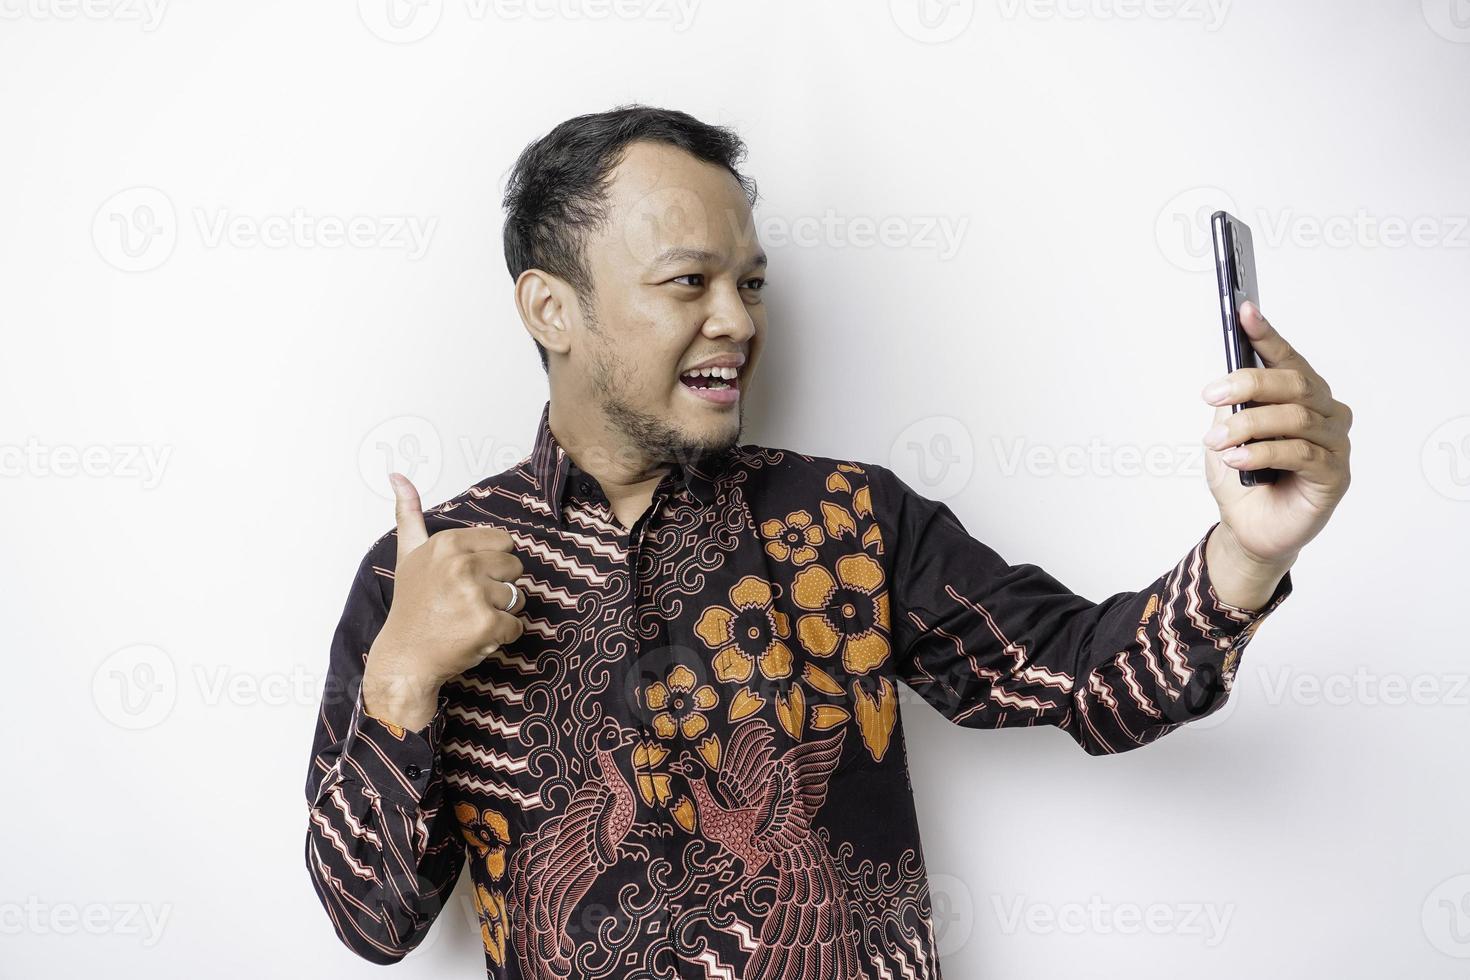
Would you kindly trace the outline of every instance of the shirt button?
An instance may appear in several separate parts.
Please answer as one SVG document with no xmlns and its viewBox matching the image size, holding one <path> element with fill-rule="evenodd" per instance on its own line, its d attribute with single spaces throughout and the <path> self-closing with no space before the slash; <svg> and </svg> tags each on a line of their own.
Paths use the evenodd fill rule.
<svg viewBox="0 0 1470 980">
<path fill-rule="evenodd" d="M 1219 639 L 1228 635 L 1228 631 L 1221 628 L 1211 628 L 1206 635 L 1212 639 Z"/>
<path fill-rule="evenodd" d="M 411 779 L 416 779 L 420 777 L 423 771 L 417 764 L 411 764 L 405 768 L 406 775 Z"/>
</svg>

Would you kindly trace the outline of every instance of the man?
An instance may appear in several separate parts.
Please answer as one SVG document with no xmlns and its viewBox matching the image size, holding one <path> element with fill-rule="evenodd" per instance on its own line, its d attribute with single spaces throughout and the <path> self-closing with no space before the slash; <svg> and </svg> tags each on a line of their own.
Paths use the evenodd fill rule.
<svg viewBox="0 0 1470 980">
<path fill-rule="evenodd" d="M 468 860 L 490 977 L 530 978 L 742 977 L 746 980 L 940 976 L 897 699 L 903 682 L 956 723 L 975 728 L 1057 725 L 1093 755 L 1137 749 L 1225 703 L 1245 644 L 1292 589 L 1289 569 L 1347 489 L 1350 410 L 1255 309 L 1246 309 L 1245 328 L 1267 367 L 1237 370 L 1204 393 L 1216 409 L 1208 467 L 1221 518 L 1153 583 L 1094 604 L 1032 564 L 1011 565 L 884 466 L 738 443 L 765 332 L 764 269 L 739 137 L 678 112 L 635 106 L 569 120 L 522 152 L 509 182 L 504 244 L 519 313 L 547 368 L 550 392 L 529 457 L 425 513 L 410 482 L 394 474 L 398 523 L 363 558 L 335 637 L 306 789 L 310 812 L 305 861 L 340 940 L 372 963 L 396 963 L 422 939 Z M 1282 468 L 1276 484 L 1244 488 L 1231 469 Z M 1261 403 L 1232 416 L 1230 403 Z"/>
</svg>

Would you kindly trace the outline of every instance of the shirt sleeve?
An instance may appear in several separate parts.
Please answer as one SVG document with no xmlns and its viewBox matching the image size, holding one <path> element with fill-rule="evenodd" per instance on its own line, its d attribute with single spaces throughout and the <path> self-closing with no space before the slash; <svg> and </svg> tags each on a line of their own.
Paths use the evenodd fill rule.
<svg viewBox="0 0 1470 980">
<path fill-rule="evenodd" d="M 954 723 L 979 729 L 1050 724 L 1064 729 L 1088 754 L 1103 755 L 1142 747 L 1184 724 L 1217 711 L 1229 696 L 1241 654 L 1263 621 L 1294 589 L 1289 570 L 1261 610 L 1251 611 L 1221 601 L 1214 591 L 1205 561 L 1206 544 L 1218 521 L 1170 569 L 1138 592 L 1119 592 L 1097 603 L 1074 593 L 1035 563 L 1012 564 L 969 534 L 947 505 L 921 496 L 888 469 L 875 467 L 875 512 L 890 548 L 891 617 L 896 668 L 903 681 Z"/>
<path fill-rule="evenodd" d="M 423 939 L 462 872 L 466 849 L 452 811 L 444 806 L 444 792 L 437 755 L 448 699 L 440 694 L 434 719 L 420 731 L 409 731 L 365 713 L 360 686 L 367 654 L 388 610 L 369 552 L 358 569 L 330 649 L 329 666 L 316 727 L 306 787 L 309 812 L 304 856 L 315 888 L 340 940 L 362 958 L 381 966 L 398 962 Z"/>
</svg>

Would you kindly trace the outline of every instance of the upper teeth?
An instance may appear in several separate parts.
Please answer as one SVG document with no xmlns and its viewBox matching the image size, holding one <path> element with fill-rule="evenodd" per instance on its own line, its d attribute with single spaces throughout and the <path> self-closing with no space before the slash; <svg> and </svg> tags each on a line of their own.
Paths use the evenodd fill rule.
<svg viewBox="0 0 1470 980">
<path fill-rule="evenodd" d="M 685 372 L 683 376 L 696 377 L 710 377 L 731 380 L 735 379 L 739 373 L 737 368 L 729 367 L 710 367 Z"/>
</svg>

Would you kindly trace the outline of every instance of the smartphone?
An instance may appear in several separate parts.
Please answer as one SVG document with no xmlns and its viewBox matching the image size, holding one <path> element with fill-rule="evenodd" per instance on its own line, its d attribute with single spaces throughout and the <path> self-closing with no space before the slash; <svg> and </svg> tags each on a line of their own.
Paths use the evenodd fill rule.
<svg viewBox="0 0 1470 980">
<path fill-rule="evenodd" d="M 1228 373 L 1243 367 L 1261 367 L 1261 362 L 1240 324 L 1240 307 L 1247 300 L 1260 307 L 1251 231 L 1247 224 L 1225 211 L 1216 211 L 1212 216 L 1211 223 Z M 1282 471 L 1272 468 L 1237 471 L 1242 484 L 1248 486 L 1276 482 Z M 1233 413 L 1256 406 L 1257 402 L 1250 401 L 1230 406 Z M 1253 438 L 1246 443 L 1261 441 Z"/>
</svg>

